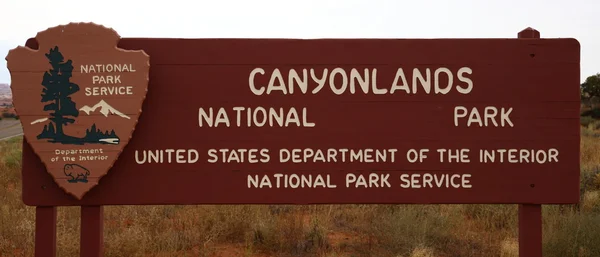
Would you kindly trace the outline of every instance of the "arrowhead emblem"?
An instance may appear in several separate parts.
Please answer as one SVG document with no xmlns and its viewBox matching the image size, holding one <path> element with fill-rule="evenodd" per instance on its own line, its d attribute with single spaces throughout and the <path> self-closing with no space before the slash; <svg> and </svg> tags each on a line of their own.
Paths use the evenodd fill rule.
<svg viewBox="0 0 600 257">
<path fill-rule="evenodd" d="M 20 118 L 26 140 L 30 144 L 58 185 L 79 200 L 99 182 L 100 178 L 107 174 L 131 137 L 138 120 L 147 91 L 149 76 L 149 56 L 142 50 L 124 50 L 116 47 L 120 37 L 114 30 L 91 23 L 70 23 L 41 31 L 35 36 L 40 48 L 36 49 L 20 46 L 10 51 L 6 58 L 11 77 L 11 87 L 15 109 Z"/>
</svg>

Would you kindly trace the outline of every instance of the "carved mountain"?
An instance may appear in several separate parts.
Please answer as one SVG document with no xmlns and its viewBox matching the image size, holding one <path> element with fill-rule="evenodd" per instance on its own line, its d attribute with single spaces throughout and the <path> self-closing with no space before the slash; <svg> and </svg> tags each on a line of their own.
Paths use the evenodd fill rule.
<svg viewBox="0 0 600 257">
<path fill-rule="evenodd" d="M 91 107 L 86 105 L 80 108 L 79 110 L 84 112 L 89 115 L 92 113 L 97 111 L 102 114 L 106 117 L 110 114 L 117 115 L 124 118 L 129 119 L 130 119 L 130 117 L 124 114 L 108 104 L 108 103 L 103 100 L 102 100 L 98 102 L 98 103 Z"/>
</svg>

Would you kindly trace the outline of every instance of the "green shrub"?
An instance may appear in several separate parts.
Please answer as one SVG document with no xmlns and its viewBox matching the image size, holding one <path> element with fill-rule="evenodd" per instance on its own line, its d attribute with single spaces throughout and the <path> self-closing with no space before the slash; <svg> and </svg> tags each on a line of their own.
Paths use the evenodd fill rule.
<svg viewBox="0 0 600 257">
<path fill-rule="evenodd" d="M 6 118 L 15 118 L 17 117 L 16 114 L 7 112 L 3 112 L 1 117 Z"/>
<path fill-rule="evenodd" d="M 596 108 L 588 110 L 587 110 L 581 113 L 581 117 L 588 116 L 595 119 L 600 119 L 600 108 Z"/>
<path fill-rule="evenodd" d="M 582 196 L 584 192 L 589 191 L 600 190 L 600 167 L 596 167 L 596 168 L 584 170 L 582 169 L 580 177 L 580 193 Z"/>
<path fill-rule="evenodd" d="M 597 120 L 589 116 L 581 116 L 580 119 L 580 124 L 585 127 L 590 127 L 588 126 L 596 121 Z"/>
</svg>

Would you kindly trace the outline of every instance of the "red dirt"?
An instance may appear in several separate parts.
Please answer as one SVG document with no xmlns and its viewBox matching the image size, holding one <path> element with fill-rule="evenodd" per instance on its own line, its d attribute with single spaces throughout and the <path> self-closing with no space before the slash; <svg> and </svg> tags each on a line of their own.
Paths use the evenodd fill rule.
<svg viewBox="0 0 600 257">
<path fill-rule="evenodd" d="M 4 112 L 16 114 L 15 109 L 14 107 L 0 107 L 0 113 L 4 113 Z"/>
</svg>

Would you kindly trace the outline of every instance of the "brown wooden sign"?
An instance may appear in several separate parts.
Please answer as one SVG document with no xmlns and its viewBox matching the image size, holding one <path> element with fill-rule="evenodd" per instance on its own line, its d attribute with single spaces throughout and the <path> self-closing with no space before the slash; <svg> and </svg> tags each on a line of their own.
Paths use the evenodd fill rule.
<svg viewBox="0 0 600 257">
<path fill-rule="evenodd" d="M 303 40 L 273 39 L 165 39 L 121 38 L 117 47 L 135 51 L 142 50 L 150 56 L 149 91 L 134 135 L 108 174 L 81 201 L 65 195 L 52 181 L 28 144 L 24 144 L 23 199 L 29 205 L 194 204 L 224 204 L 399 203 L 575 203 L 579 196 L 579 43 L 573 39 L 329 39 Z M 10 57 L 11 72 L 47 69 L 42 57 L 18 67 Z M 16 82 L 38 92 L 40 75 L 26 83 Z M 138 53 L 137 74 L 142 77 L 144 60 Z M 49 47 L 39 37 L 40 55 Z M 123 125 L 134 120 L 135 111 L 129 110 L 132 119 L 122 119 Z M 36 102 L 35 112 L 42 118 L 41 105 Z M 65 57 L 84 64 L 71 53 Z M 142 100 L 129 98 L 137 108 Z M 114 104 L 118 110 L 127 106 Z"/>
<path fill-rule="evenodd" d="M 116 47 L 120 37 L 114 30 L 90 23 L 72 23 L 67 25 L 51 28 L 37 34 L 36 38 L 40 48 L 35 50 L 27 47 L 18 47 L 10 51 L 6 58 L 12 81 L 13 101 L 21 120 L 25 137 L 46 167 L 37 170 L 36 176 L 49 176 L 41 171 L 47 170 L 58 186 L 79 200 L 106 174 L 118 157 L 124 147 L 128 143 L 141 112 L 142 103 L 146 95 L 148 83 L 149 57 L 142 51 L 127 51 Z M 25 157 L 24 162 L 35 161 Z"/>
</svg>

